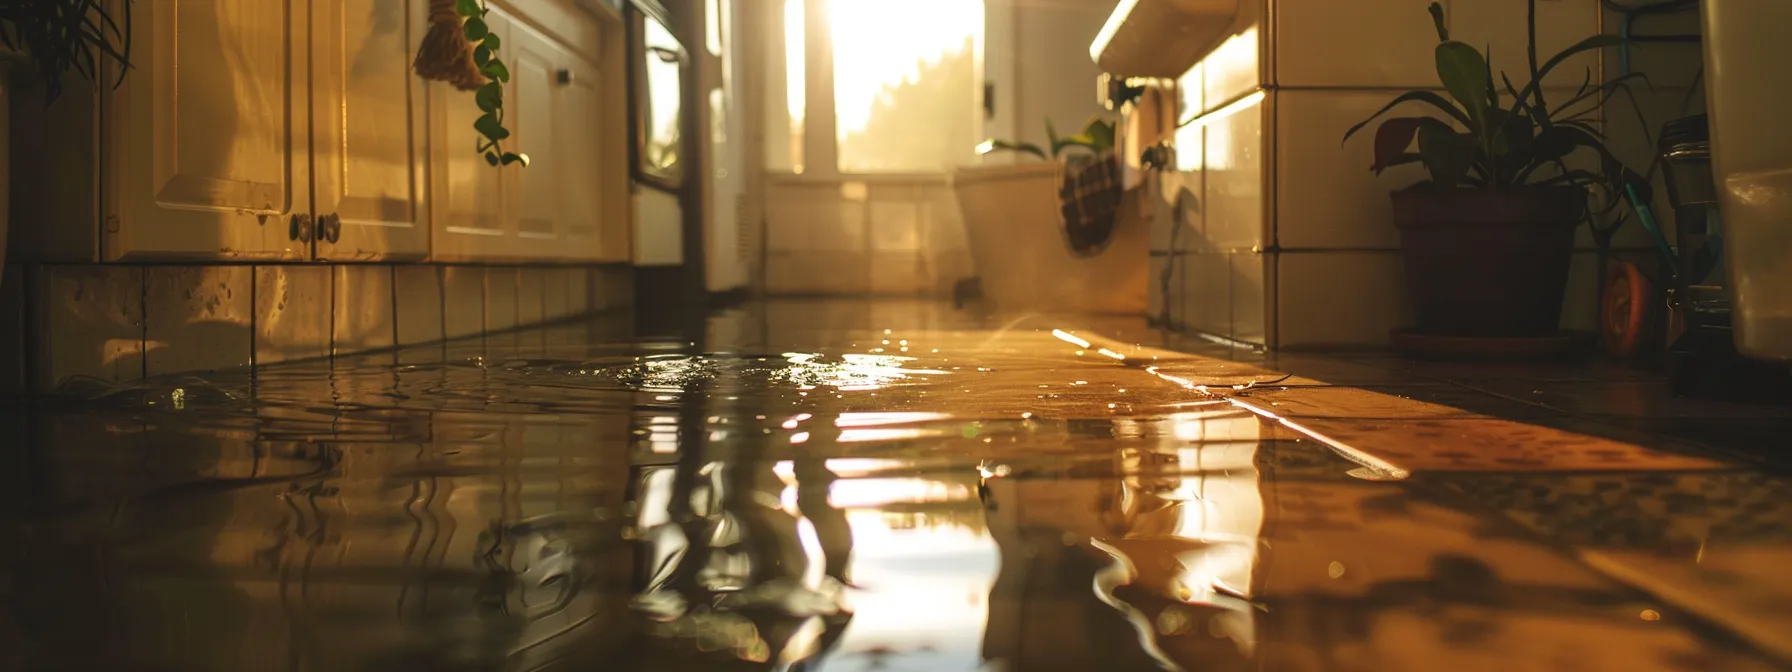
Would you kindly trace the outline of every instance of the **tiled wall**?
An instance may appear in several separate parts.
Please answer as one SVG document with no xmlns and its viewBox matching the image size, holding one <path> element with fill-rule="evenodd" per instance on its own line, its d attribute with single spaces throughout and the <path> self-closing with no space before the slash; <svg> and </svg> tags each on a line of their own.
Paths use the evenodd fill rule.
<svg viewBox="0 0 1792 672">
<path fill-rule="evenodd" d="M 340 355 L 484 335 L 629 305 L 632 298 L 632 269 L 626 266 L 568 267 L 501 267 L 425 265 L 10 265 L 0 290 L 0 345 L 6 358 L 0 365 L 0 395 L 50 391 L 74 378 L 87 377 L 108 383 L 123 383 L 153 376 Z"/>
<path fill-rule="evenodd" d="M 1385 345 L 1389 330 L 1410 324 L 1405 279 L 1388 193 L 1423 178 L 1416 164 L 1372 175 L 1368 135 L 1340 147 L 1343 133 L 1407 88 L 1437 87 L 1432 52 L 1437 38 L 1423 0 L 1245 0 L 1229 37 L 1179 82 L 1184 120 L 1199 118 L 1176 135 L 1179 172 L 1164 176 L 1153 238 L 1153 315 L 1173 326 L 1273 348 L 1372 347 Z M 1454 38 L 1491 47 L 1495 67 L 1514 73 L 1524 71 L 1525 1 L 1446 0 L 1446 15 Z M 1635 66 L 1671 83 L 1647 98 L 1650 128 L 1646 134 L 1613 118 L 1609 127 L 1622 155 L 1640 169 L 1647 168 L 1651 142 L 1670 100 L 1676 111 L 1696 70 L 1662 59 L 1684 59 L 1685 45 L 1663 45 L 1637 57 Z M 1612 31 L 1594 0 L 1539 1 L 1539 52 L 1547 55 L 1602 30 Z M 1586 329 L 1593 328 L 1598 264 L 1592 241 L 1583 228 L 1563 324 Z M 1547 81 L 1557 101 L 1571 95 L 1587 72 L 1615 71 L 1615 60 L 1585 54 L 1569 61 Z M 1644 22 L 1647 32 L 1697 32 L 1697 16 L 1690 15 L 1691 26 Z M 1641 228 L 1631 226 L 1618 240 L 1623 247 L 1643 248 Z M 1424 106 L 1407 106 L 1401 114 L 1425 114 Z M 1186 189 L 1188 197 L 1178 209 L 1176 195 Z"/>
<path fill-rule="evenodd" d="M 782 295 L 937 295 L 947 293 L 954 283 L 971 274 L 961 215 L 948 183 L 939 178 L 814 179 L 784 178 L 768 185 L 765 292 Z"/>
</svg>

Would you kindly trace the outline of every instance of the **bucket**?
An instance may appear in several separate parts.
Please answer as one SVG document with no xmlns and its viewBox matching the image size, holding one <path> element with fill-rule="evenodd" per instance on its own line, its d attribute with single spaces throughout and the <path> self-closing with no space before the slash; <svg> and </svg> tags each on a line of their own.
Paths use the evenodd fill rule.
<svg viewBox="0 0 1792 672">
<path fill-rule="evenodd" d="M 1034 162 L 1008 166 L 963 167 L 954 171 L 953 184 L 964 223 L 971 256 L 984 298 L 1002 312 L 1068 312 L 1143 315 L 1147 309 L 1147 280 L 1149 265 L 1149 230 L 1129 198 L 1125 198 L 1115 230 L 1105 248 L 1084 258 L 1073 253 L 1066 240 L 1059 199 L 1060 174 L 1057 163 Z"/>
</svg>

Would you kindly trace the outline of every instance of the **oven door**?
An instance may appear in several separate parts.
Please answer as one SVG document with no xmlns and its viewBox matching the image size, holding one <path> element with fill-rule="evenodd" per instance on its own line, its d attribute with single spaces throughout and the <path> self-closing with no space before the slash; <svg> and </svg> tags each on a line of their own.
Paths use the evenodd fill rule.
<svg viewBox="0 0 1792 672">
<path fill-rule="evenodd" d="M 671 28 L 670 17 L 658 3 L 647 0 L 633 0 L 628 6 L 630 43 L 631 119 L 633 177 L 638 182 L 675 194 L 682 188 L 689 145 L 683 137 L 684 81 L 690 56 Z"/>
</svg>

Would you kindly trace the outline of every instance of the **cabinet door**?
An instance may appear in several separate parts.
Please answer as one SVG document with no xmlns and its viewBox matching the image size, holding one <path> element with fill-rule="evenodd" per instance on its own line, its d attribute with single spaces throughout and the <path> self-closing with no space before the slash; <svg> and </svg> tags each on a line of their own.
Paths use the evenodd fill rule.
<svg viewBox="0 0 1792 672">
<path fill-rule="evenodd" d="M 521 249 L 530 257 L 575 260 L 604 259 L 602 232 L 605 203 L 615 195 L 605 188 L 605 161 L 614 158 L 625 162 L 626 147 L 619 136 L 605 143 L 609 110 L 602 102 L 606 75 L 601 68 L 563 45 L 520 24 L 513 29 L 512 54 L 515 98 L 510 119 L 521 150 L 532 157 L 530 168 L 513 170 L 517 195 L 514 212 Z M 609 157 L 604 152 L 617 152 L 618 157 Z"/>
<path fill-rule="evenodd" d="M 626 166 L 626 145 L 622 144 L 623 136 L 605 138 L 606 114 L 602 93 L 605 74 L 596 65 L 568 54 L 563 72 L 567 75 L 557 82 L 555 126 L 556 171 L 551 175 L 555 181 L 564 242 L 561 248 L 563 256 L 583 260 L 602 260 L 605 256 L 602 226 L 605 222 L 606 196 L 604 162 L 617 157 Z"/>
<path fill-rule="evenodd" d="M 311 243 L 289 236 L 290 217 L 309 213 L 309 140 L 304 114 L 308 63 L 294 54 L 309 42 L 309 0 L 185 0 L 138 3 L 132 68 L 121 87 L 107 94 L 104 248 L 105 259 L 308 259 Z"/>
<path fill-rule="evenodd" d="M 431 126 L 432 203 L 435 214 L 433 222 L 432 258 L 446 261 L 491 260 L 517 257 L 514 239 L 504 213 L 503 175 L 514 168 L 493 168 L 475 151 L 481 138 L 472 126 L 480 115 L 472 92 L 462 92 L 440 82 L 430 82 L 428 92 Z M 511 59 L 511 19 L 495 8 L 487 17 L 488 26 L 503 42 L 501 56 Z M 507 147 L 515 145 L 513 140 L 505 142 Z"/>
<path fill-rule="evenodd" d="M 428 254 L 429 237 L 425 181 L 425 85 L 410 70 L 425 19 L 427 0 L 313 0 L 316 31 L 313 61 L 314 177 L 315 210 L 320 216 L 333 215 L 341 221 L 340 237 L 333 243 L 320 237 L 316 254 L 322 260 L 418 259 Z"/>
<path fill-rule="evenodd" d="M 557 102 L 558 75 L 564 55 L 558 47 L 532 28 L 517 22 L 512 25 L 505 56 L 512 74 L 511 85 L 507 87 L 506 124 L 513 134 L 516 150 L 531 156 L 530 167 L 515 165 L 505 168 L 507 187 L 517 196 L 509 202 L 509 214 L 514 219 L 520 252 L 530 257 L 559 256 L 563 244 L 561 226 L 564 214 L 557 194 L 555 174 L 563 170 L 571 152 L 562 143 L 568 139 L 556 136 L 555 127 L 559 113 Z"/>
</svg>

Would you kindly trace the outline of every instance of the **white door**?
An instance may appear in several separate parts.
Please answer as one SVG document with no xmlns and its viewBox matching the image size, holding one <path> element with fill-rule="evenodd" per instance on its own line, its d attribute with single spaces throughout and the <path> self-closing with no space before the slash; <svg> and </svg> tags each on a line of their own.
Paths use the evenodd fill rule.
<svg viewBox="0 0 1792 672">
<path fill-rule="evenodd" d="M 423 258 L 430 251 L 425 176 L 427 153 L 425 84 L 410 71 L 425 18 L 427 0 L 314 0 L 317 27 L 313 63 L 314 164 L 316 209 L 321 227 L 316 256 L 333 262 Z M 340 225 L 338 231 L 331 231 L 332 220 Z"/>
<path fill-rule="evenodd" d="M 310 258 L 309 140 L 304 111 L 309 75 L 302 49 L 309 41 L 309 0 L 161 0 L 138 3 L 132 70 L 106 100 L 104 114 L 108 120 L 103 255 L 107 260 L 304 259 Z"/>
</svg>

